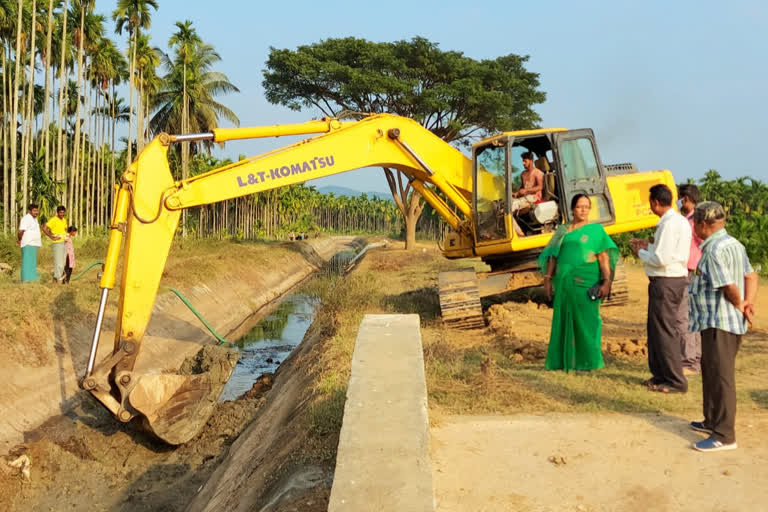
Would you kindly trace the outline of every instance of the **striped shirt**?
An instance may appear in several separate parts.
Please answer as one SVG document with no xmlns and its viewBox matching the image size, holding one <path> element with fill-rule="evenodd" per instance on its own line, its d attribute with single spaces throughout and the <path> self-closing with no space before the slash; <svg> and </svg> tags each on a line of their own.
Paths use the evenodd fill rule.
<svg viewBox="0 0 768 512">
<path fill-rule="evenodd" d="M 689 330 L 695 332 L 714 327 L 740 336 L 747 332 L 747 323 L 743 314 L 727 299 L 721 288 L 734 283 L 738 287 L 742 300 L 744 296 L 744 276 L 753 272 L 744 247 L 740 242 L 728 234 L 724 228 L 709 236 L 701 245 L 702 255 L 689 287 Z"/>
</svg>

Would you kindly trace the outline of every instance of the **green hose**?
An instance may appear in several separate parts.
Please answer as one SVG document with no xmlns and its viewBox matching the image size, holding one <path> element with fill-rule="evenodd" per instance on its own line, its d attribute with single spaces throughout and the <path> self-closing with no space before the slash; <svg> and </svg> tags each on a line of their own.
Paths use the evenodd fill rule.
<svg viewBox="0 0 768 512">
<path fill-rule="evenodd" d="M 203 317 L 181 293 L 176 289 L 171 287 L 167 287 L 167 289 L 174 293 L 195 315 L 205 326 L 213 335 L 219 342 L 218 344 L 220 345 L 228 343 L 224 338 L 217 333 L 217 332 Z"/>
<path fill-rule="evenodd" d="M 181 292 L 171 287 L 166 288 L 174 293 L 195 315 L 213 335 L 218 340 L 220 345 L 228 343 L 223 337 L 219 335 L 215 329 L 211 326 L 183 295 Z M 94 267 L 103 264 L 103 261 L 97 261 L 89 266 L 79 274 L 71 280 L 77 280 Z"/>
<path fill-rule="evenodd" d="M 92 268 L 98 265 L 101 265 L 105 262 L 101 261 L 97 261 L 89 266 L 75 277 L 71 278 L 71 280 L 76 280 L 83 276 L 86 273 Z"/>
</svg>

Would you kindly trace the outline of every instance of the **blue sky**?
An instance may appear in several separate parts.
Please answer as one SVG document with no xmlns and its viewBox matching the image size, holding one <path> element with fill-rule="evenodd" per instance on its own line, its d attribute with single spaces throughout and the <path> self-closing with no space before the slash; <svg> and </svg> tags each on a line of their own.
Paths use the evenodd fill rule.
<svg viewBox="0 0 768 512">
<path fill-rule="evenodd" d="M 217 49 L 223 59 L 218 68 L 242 91 L 219 99 L 237 113 L 243 126 L 299 122 L 318 116 L 314 111 L 295 112 L 266 102 L 261 84 L 263 68 L 270 46 L 291 49 L 327 38 L 353 36 L 375 41 L 390 41 L 422 36 L 439 44 L 442 49 L 459 51 L 478 60 L 512 53 L 529 55 L 528 69 L 540 74 L 541 87 L 548 99 L 536 108 L 543 120 L 542 126 L 593 127 L 604 163 L 634 161 L 640 169 L 671 169 L 678 182 L 700 177 L 712 167 L 728 178 L 750 176 L 765 180 L 768 176 L 761 151 L 762 123 L 768 116 L 768 67 L 765 63 L 768 52 L 768 3 L 757 1 L 583 1 L 494 2 L 416 1 L 360 2 L 264 2 L 237 0 L 158 0 L 160 9 L 154 12 L 150 32 L 154 44 L 166 49 L 175 21 L 192 20 L 200 36 Z M 367 191 L 389 191 L 381 170 L 368 169 L 309 183 L 315 185 L 340 185 Z M 217 156 L 250 155 L 292 142 L 288 138 L 229 143 Z M 96 9 L 109 15 L 114 5 L 99 1 Z"/>
</svg>

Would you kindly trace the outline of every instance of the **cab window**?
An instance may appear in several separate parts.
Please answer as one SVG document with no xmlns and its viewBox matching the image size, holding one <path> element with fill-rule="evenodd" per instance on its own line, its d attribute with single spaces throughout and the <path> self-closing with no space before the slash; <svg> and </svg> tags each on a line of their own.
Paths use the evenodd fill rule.
<svg viewBox="0 0 768 512">
<path fill-rule="evenodd" d="M 565 176 L 568 181 L 576 181 L 587 180 L 600 177 L 597 161 L 591 141 L 587 138 L 578 138 L 563 141 L 560 147 L 563 170 Z"/>
</svg>

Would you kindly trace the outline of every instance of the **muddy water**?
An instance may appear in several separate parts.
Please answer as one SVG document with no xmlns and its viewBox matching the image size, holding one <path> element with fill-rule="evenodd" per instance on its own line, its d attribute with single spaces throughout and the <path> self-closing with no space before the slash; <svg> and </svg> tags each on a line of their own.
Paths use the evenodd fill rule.
<svg viewBox="0 0 768 512">
<path fill-rule="evenodd" d="M 301 342 L 307 330 L 314 319 L 316 309 L 321 305 L 317 298 L 298 292 L 287 296 L 280 301 L 277 307 L 244 336 L 231 345 L 240 351 L 240 357 L 233 373 L 219 397 L 219 402 L 235 400 L 250 389 L 262 375 L 274 372 L 279 366 Z M 327 278 L 343 274 L 356 256 L 356 251 L 351 250 L 337 253 L 320 272 L 318 278 Z"/>
<path fill-rule="evenodd" d="M 300 293 L 286 296 L 273 312 L 263 319 L 241 339 L 231 345 L 240 351 L 240 357 L 233 373 L 220 396 L 219 401 L 234 400 L 250 389 L 259 377 L 266 373 L 273 373 L 277 368 L 301 341 L 312 322 L 319 303 L 317 299 Z"/>
</svg>

